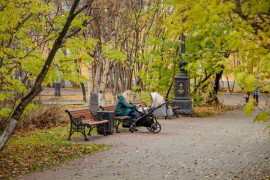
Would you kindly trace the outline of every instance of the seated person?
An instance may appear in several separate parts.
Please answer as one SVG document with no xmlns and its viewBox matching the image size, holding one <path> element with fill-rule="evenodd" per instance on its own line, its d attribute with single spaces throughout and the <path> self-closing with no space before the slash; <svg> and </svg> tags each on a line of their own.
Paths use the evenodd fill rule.
<svg viewBox="0 0 270 180">
<path fill-rule="evenodd" d="M 117 96 L 118 100 L 116 107 L 116 112 L 117 116 L 131 116 L 133 120 L 135 120 L 137 116 L 136 113 L 135 109 L 133 109 L 137 106 L 135 105 L 128 104 L 123 95 L 120 94 Z"/>
</svg>

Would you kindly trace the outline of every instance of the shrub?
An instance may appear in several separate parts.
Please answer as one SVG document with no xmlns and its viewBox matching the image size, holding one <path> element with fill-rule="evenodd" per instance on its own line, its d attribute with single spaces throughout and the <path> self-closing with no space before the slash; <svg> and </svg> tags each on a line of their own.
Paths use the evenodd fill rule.
<svg viewBox="0 0 270 180">
<path fill-rule="evenodd" d="M 64 118 L 65 120 L 68 118 L 65 118 L 66 114 L 64 111 L 63 107 L 59 105 L 46 105 L 40 104 L 37 109 L 33 109 L 29 111 L 24 115 L 22 116 L 21 120 L 18 124 L 18 129 L 25 129 L 29 130 L 37 128 L 40 129 L 48 128 L 53 127 L 57 124 L 66 124 L 67 122 L 68 121 L 63 121 Z"/>
</svg>

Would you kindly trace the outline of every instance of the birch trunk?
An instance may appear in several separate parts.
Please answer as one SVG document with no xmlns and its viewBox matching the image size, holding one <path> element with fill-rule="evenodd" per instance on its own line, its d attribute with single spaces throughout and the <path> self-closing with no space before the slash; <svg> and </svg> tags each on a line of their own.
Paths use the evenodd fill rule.
<svg viewBox="0 0 270 180">
<path fill-rule="evenodd" d="M 119 92 L 122 92 L 123 91 L 122 78 L 122 74 L 120 68 L 121 68 L 119 64 L 117 66 L 118 79 L 116 79 L 116 83 L 117 83 L 119 88 Z"/>
<path fill-rule="evenodd" d="M 110 19 L 114 19 L 114 21 L 112 20 L 110 24 L 104 28 L 108 29 L 107 30 L 107 32 L 109 32 L 111 27 L 114 27 L 111 31 L 107 37 L 107 42 L 111 43 L 110 44 L 110 48 L 112 48 L 113 50 L 115 43 L 116 45 L 116 40 L 117 32 L 119 24 L 119 14 L 116 14 L 116 17 L 114 13 L 111 13 L 113 14 L 107 13 L 108 17 L 106 18 Z M 107 82 L 109 72 L 111 64 L 111 62 L 110 60 L 103 57 L 101 58 L 105 60 L 105 65 L 102 77 L 101 82 L 99 89 L 99 100 L 100 105 L 104 105 L 106 104 L 105 95 L 105 89 L 108 83 Z M 114 9 L 120 9 L 121 2 L 115 0 Z M 108 26 L 111 25 L 110 27 Z"/>
<path fill-rule="evenodd" d="M 94 80 L 95 81 L 94 84 L 93 92 L 94 92 L 98 93 L 100 85 L 100 80 L 101 74 L 102 64 L 104 63 L 97 63 L 96 68 L 96 70 Z"/>
<path fill-rule="evenodd" d="M 110 68 L 110 66 L 111 62 L 108 60 L 106 60 L 105 67 L 103 74 L 103 75 L 100 86 L 99 93 L 102 93 L 100 94 L 104 93 L 105 88 L 106 88 L 108 76 Z"/>
<path fill-rule="evenodd" d="M 89 104 L 90 106 L 90 94 L 93 90 L 93 76 L 92 72 L 93 74 L 93 69 L 92 64 L 94 63 L 89 63 L 88 76 L 88 92 Z"/>
<path fill-rule="evenodd" d="M 106 62 L 105 67 L 103 74 L 103 75 L 100 86 L 99 93 L 99 100 L 100 100 L 99 102 L 101 106 L 105 106 L 106 104 L 106 102 L 104 92 L 105 88 L 106 88 L 108 76 L 110 67 L 110 62 L 107 58 Z"/>
<path fill-rule="evenodd" d="M 113 67 L 112 70 L 110 72 L 110 80 L 111 86 L 112 100 L 112 104 L 115 104 L 116 102 L 116 97 L 115 99 L 116 93 L 117 86 L 116 88 L 115 86 L 115 82 L 114 84 L 115 80 L 114 80 L 116 76 L 115 71 L 115 70 Z"/>
</svg>

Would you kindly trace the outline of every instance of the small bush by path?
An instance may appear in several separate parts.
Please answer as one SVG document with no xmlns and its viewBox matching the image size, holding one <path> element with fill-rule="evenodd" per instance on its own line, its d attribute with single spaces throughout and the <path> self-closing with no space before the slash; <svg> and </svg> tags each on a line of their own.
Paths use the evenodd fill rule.
<svg viewBox="0 0 270 180">
<path fill-rule="evenodd" d="M 69 126 L 64 127 L 58 127 L 50 129 L 37 130 L 23 133 L 24 132 L 18 133 L 12 137 L 4 149 L 0 154 L 0 179 L 10 179 L 17 178 L 28 173 L 34 172 L 50 166 L 55 166 L 62 162 L 68 161 L 74 159 L 83 155 L 91 153 L 108 148 L 109 146 L 92 145 L 88 145 L 76 144 L 67 141 L 69 130 Z M 73 135 L 80 135 L 78 132 Z"/>
</svg>

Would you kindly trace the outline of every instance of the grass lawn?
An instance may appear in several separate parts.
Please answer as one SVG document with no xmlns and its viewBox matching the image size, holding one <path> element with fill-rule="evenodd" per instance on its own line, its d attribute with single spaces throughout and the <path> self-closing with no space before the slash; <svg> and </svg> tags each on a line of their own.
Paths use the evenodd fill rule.
<svg viewBox="0 0 270 180">
<path fill-rule="evenodd" d="M 79 157 L 83 155 L 91 153 L 108 148 L 109 146 L 103 145 L 105 146 L 95 145 L 96 144 L 89 145 L 75 144 L 67 141 L 69 130 L 69 126 L 59 127 L 48 129 L 41 130 L 37 130 L 25 133 L 18 133 L 13 136 L 0 154 L 0 179 L 10 179 L 17 178 L 28 173 L 34 172 L 50 166 L 55 166 L 62 162 L 68 161 Z M 73 138 L 77 135 L 78 136 L 82 135 L 79 133 L 74 133 Z"/>
</svg>

